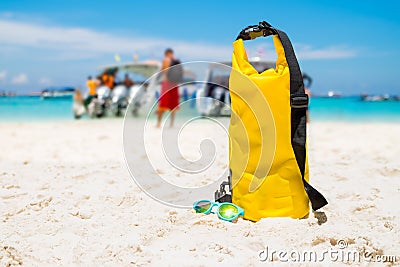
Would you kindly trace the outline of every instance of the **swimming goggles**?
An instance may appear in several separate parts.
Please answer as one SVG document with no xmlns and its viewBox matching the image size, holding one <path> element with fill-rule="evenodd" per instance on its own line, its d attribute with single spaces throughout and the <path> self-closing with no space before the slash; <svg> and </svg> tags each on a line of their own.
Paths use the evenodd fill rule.
<svg viewBox="0 0 400 267">
<path fill-rule="evenodd" d="M 208 200 L 199 200 L 201 201 L 196 201 L 193 205 L 194 210 L 198 213 L 202 213 L 206 214 L 213 213 L 217 213 L 218 217 L 222 220 L 228 221 L 231 222 L 235 220 L 240 216 L 244 216 L 244 210 L 238 206 L 232 203 L 226 202 L 221 203 L 217 202 L 212 202 Z"/>
</svg>

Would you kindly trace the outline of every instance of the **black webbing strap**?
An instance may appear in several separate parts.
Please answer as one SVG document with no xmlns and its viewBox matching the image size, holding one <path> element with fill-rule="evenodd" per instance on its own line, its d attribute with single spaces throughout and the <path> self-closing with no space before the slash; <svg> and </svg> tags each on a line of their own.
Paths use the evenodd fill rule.
<svg viewBox="0 0 400 267">
<path fill-rule="evenodd" d="M 314 188 L 304 179 L 306 159 L 306 109 L 308 106 L 308 95 L 305 94 L 302 74 L 291 43 L 286 33 L 280 30 L 274 28 L 269 24 L 265 22 L 260 22 L 259 25 L 254 26 L 250 26 L 241 31 L 237 39 L 250 40 L 262 36 L 277 34 L 281 42 L 284 49 L 286 60 L 288 64 L 290 72 L 290 83 L 291 105 L 291 141 L 296 160 L 301 174 L 305 190 L 311 203 L 312 208 L 314 211 L 319 209 L 327 204 L 327 200 Z"/>
</svg>

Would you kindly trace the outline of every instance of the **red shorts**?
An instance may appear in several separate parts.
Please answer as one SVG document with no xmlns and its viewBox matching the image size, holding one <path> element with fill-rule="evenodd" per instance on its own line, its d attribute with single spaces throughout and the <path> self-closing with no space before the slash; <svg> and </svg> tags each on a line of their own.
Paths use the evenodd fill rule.
<svg viewBox="0 0 400 267">
<path fill-rule="evenodd" d="M 158 110 L 160 111 L 171 110 L 176 109 L 179 105 L 179 94 L 178 85 L 169 81 L 165 80 L 161 82 L 161 88 L 160 97 L 158 100 Z"/>
</svg>

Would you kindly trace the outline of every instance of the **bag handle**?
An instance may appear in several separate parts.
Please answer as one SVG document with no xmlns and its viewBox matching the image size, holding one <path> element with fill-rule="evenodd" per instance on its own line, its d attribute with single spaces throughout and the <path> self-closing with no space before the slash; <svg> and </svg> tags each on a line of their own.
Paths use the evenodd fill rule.
<svg viewBox="0 0 400 267">
<path fill-rule="evenodd" d="M 250 40 L 263 36 L 265 37 L 270 35 L 277 34 L 276 29 L 273 28 L 270 24 L 265 21 L 261 21 L 258 25 L 252 25 L 245 28 L 241 31 L 236 39 L 236 40 L 241 39 L 246 40 Z"/>
<path fill-rule="evenodd" d="M 241 31 L 236 39 L 236 40 L 240 39 L 244 40 L 251 40 L 255 39 L 259 37 L 264 37 L 272 35 L 278 35 L 284 49 L 286 60 L 288 64 L 290 72 L 290 91 L 291 95 L 300 94 L 298 95 L 305 94 L 303 80 L 301 71 L 291 43 L 286 33 L 280 30 L 273 27 L 268 23 L 263 21 L 256 25 L 248 26 Z"/>
<path fill-rule="evenodd" d="M 248 26 L 240 32 L 236 40 L 240 39 L 245 40 L 251 40 L 260 37 L 265 37 L 271 35 L 278 35 L 283 47 L 290 74 L 290 93 L 291 115 L 291 141 L 296 160 L 301 174 L 304 187 L 314 211 L 319 209 L 327 204 L 327 201 L 324 196 L 309 184 L 304 178 L 306 159 L 306 110 L 309 101 L 308 96 L 305 92 L 303 79 L 297 59 L 295 55 L 293 47 L 286 33 L 271 26 L 268 22 L 262 21 L 258 25 Z"/>
</svg>

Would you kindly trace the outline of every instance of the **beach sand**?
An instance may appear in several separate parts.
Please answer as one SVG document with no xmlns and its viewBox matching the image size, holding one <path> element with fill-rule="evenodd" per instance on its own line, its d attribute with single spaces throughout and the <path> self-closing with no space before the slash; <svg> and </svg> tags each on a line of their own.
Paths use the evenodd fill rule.
<svg viewBox="0 0 400 267">
<path fill-rule="evenodd" d="M 400 148 L 399 144 L 400 124 L 317 122 L 311 122 L 309 129 L 309 157 L 311 184 L 320 190 L 329 201 L 329 205 L 323 208 L 324 213 L 311 214 L 307 219 L 297 220 L 286 218 L 263 219 L 255 224 L 241 219 L 236 223 L 230 223 L 219 220 L 216 215 L 195 214 L 192 210 L 172 207 L 157 202 L 140 190 L 131 177 L 126 167 L 122 150 L 122 119 L 58 122 L 0 123 L 0 266 L 14 265 L 39 266 L 71 265 L 94 266 L 214 266 L 263 266 L 268 263 L 259 260 L 260 251 L 268 247 L 268 251 L 277 250 L 314 251 L 321 254 L 328 250 L 367 252 L 376 255 L 400 255 Z M 227 168 L 226 155 L 221 155 L 209 171 L 217 176 Z M 155 171 L 179 182 L 177 173 L 165 164 Z M 189 136 L 194 140 L 202 138 L 203 131 L 192 131 Z M 222 148 L 227 149 L 223 135 L 217 135 Z M 204 181 L 197 178 L 192 186 L 204 185 Z M 319 265 L 334 264 L 326 254 L 326 260 Z M 278 263 L 279 259 L 275 253 L 274 261 Z M 339 257 L 336 264 L 341 265 Z M 191 153 L 189 145 L 188 158 Z"/>
</svg>

